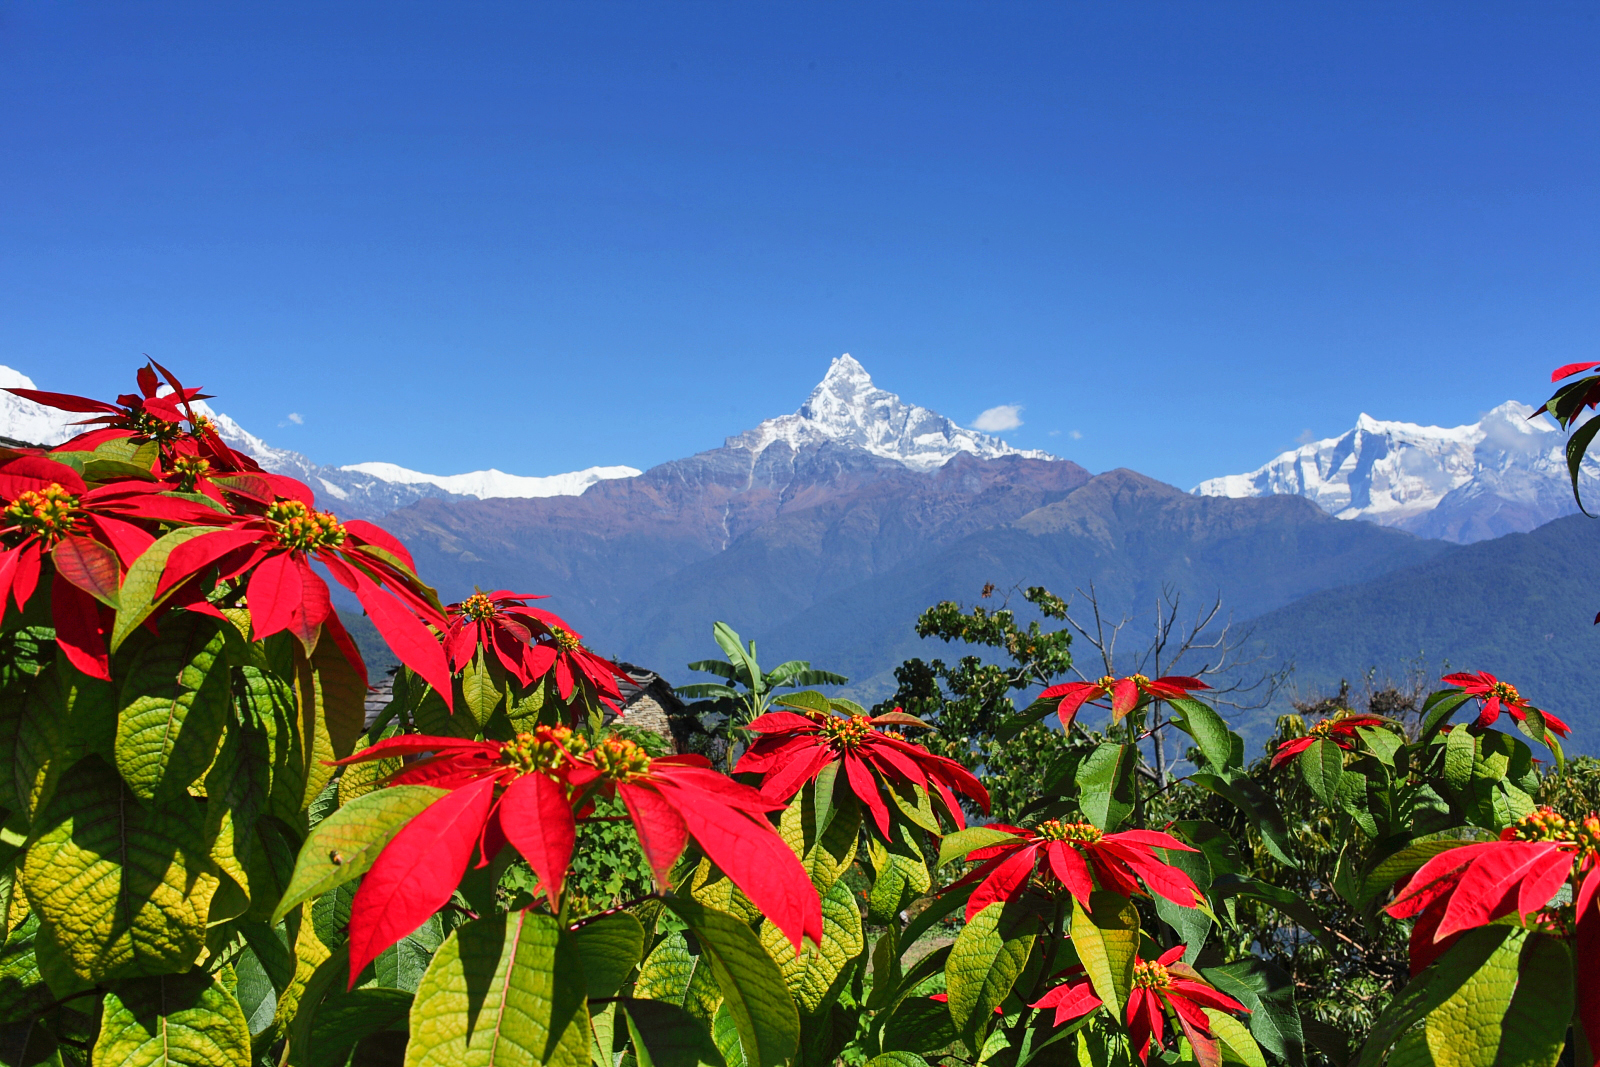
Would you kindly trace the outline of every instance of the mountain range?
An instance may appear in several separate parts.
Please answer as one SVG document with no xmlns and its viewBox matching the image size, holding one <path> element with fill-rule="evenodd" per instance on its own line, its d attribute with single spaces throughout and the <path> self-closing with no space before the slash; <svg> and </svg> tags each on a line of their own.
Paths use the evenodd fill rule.
<svg viewBox="0 0 1600 1067">
<path fill-rule="evenodd" d="M 1145 626 L 1164 591 L 1180 593 L 1190 607 L 1219 595 L 1234 620 L 1249 620 L 1252 646 L 1265 663 L 1294 662 L 1299 693 L 1308 696 L 1370 671 L 1381 677 L 1447 661 L 1541 683 L 1546 707 L 1581 724 L 1600 720 L 1577 696 L 1600 684 L 1583 567 L 1600 533 L 1572 511 L 1557 433 L 1517 404 L 1502 405 L 1473 426 L 1443 429 L 1361 418 L 1353 432 L 1285 454 L 1253 474 L 1213 480 L 1190 493 L 1122 468 L 1095 475 L 1067 459 L 1016 448 L 879 389 L 859 361 L 842 355 L 795 413 L 768 420 L 708 451 L 648 469 L 598 468 L 540 479 L 488 472 L 436 477 L 377 462 L 332 468 L 266 444 L 222 414 L 213 415 L 230 444 L 313 486 L 321 505 L 349 517 L 375 517 L 408 544 L 423 574 L 451 600 L 478 586 L 541 593 L 601 651 L 687 682 L 686 662 L 717 654 L 709 634 L 717 618 L 757 640 L 764 664 L 797 657 L 852 676 L 848 694 L 869 703 L 894 689 L 893 668 L 906 658 L 966 654 L 914 636 L 917 613 L 942 599 L 971 603 L 992 584 L 997 605 L 1016 587 L 1042 584 L 1063 595 L 1093 589 L 1103 610 Z M 0 393 L 0 435 L 49 444 L 66 436 L 68 418 Z M 1251 737 L 1264 736 L 1279 705 L 1242 724 Z M 0 368 L 0 383 L 32 384 Z"/>
<path fill-rule="evenodd" d="M 1192 491 L 1199 495 L 1237 498 L 1287 494 L 1304 496 L 1337 518 L 1365 520 L 1463 544 L 1532 529 L 1576 511 L 1564 450 L 1566 437 L 1552 421 L 1525 404 L 1511 400 L 1489 411 L 1476 423 L 1450 428 L 1378 420 L 1361 413 L 1354 428 L 1337 437 L 1316 441 L 1284 453 L 1253 472 L 1205 480 Z M 1590 490 L 1600 478 L 1600 461 L 1588 460 L 1582 469 L 1579 486 Z"/>
</svg>

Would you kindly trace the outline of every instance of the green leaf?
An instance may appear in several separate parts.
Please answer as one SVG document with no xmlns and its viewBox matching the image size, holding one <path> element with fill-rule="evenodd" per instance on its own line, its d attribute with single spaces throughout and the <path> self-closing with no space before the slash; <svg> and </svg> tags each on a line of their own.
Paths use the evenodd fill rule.
<svg viewBox="0 0 1600 1067">
<path fill-rule="evenodd" d="M 1589 514 L 1582 504 L 1579 486 L 1579 476 L 1584 455 L 1595 434 L 1600 431 L 1600 425 L 1593 418 L 1580 426 L 1569 436 L 1565 449 L 1574 496 L 1575 500 L 1587 516 Z"/>
<path fill-rule="evenodd" d="M 1514 982 L 1518 950 L 1527 932 L 1503 926 L 1467 930 L 1455 945 L 1402 989 L 1375 1022 L 1356 1062 L 1356 1067 L 1378 1067 L 1389 1050 L 1408 1030 L 1416 1033 L 1419 1040 L 1425 1040 L 1425 1027 L 1412 1028 L 1462 991 L 1484 968 L 1503 979 L 1509 970 Z M 1451 1017 L 1460 1017 L 1462 1005 L 1458 1004 Z"/>
<path fill-rule="evenodd" d="M 890 1051 L 882 1053 L 867 1061 L 864 1067 L 928 1067 L 926 1060 L 919 1056 L 909 1052 Z"/>
<path fill-rule="evenodd" d="M 349 1050 L 365 1037 L 381 1032 L 406 1019 L 413 1002 L 412 994 L 403 990 L 380 987 L 366 987 L 337 993 L 319 1005 L 305 1056 L 300 1062 L 306 1067 L 344 1067 L 349 1058 Z"/>
<path fill-rule="evenodd" d="M 1418 870 L 1429 860 L 1446 851 L 1483 840 L 1488 837 L 1471 836 L 1463 837 L 1454 832 L 1448 837 L 1431 837 L 1418 840 L 1378 861 L 1362 877 L 1354 904 L 1361 907 L 1392 887 L 1398 880 Z"/>
<path fill-rule="evenodd" d="M 233 995 L 211 976 L 200 973 L 134 979 L 116 984 L 104 1000 L 104 1019 L 93 1049 L 93 1063 L 136 1067 L 252 1067 L 250 1035 L 242 1009 Z"/>
<path fill-rule="evenodd" d="M 1441 1003 L 1428 1013 L 1424 1022 L 1424 1042 L 1438 1067 L 1492 1067 L 1497 1057 L 1497 1047 L 1502 1041 L 1501 1024 L 1518 984 L 1520 952 L 1527 933 L 1518 929 L 1505 938 L 1487 960 Z M 1560 1052 L 1559 1040 L 1548 1062 L 1554 1063 Z M 1570 1017 L 1570 996 L 1567 1001 L 1568 1010 L 1561 1016 L 1563 1023 Z"/>
<path fill-rule="evenodd" d="M 978 1051 L 996 1007 L 1004 1000 L 1023 971 L 1037 934 L 1038 920 L 1035 914 L 1012 908 L 1008 914 L 1005 903 L 997 902 L 985 907 L 964 926 L 952 947 L 945 969 L 949 1014 L 957 1032 L 973 1051 Z"/>
<path fill-rule="evenodd" d="M 749 927 L 733 917 L 705 907 L 693 901 L 671 895 L 665 902 L 690 927 L 711 963 L 725 1003 L 735 1023 L 746 1060 L 753 1067 L 776 1067 L 791 1058 L 799 1044 L 799 1019 L 794 1002 L 789 996 L 781 972 Z"/>
<path fill-rule="evenodd" d="M 1210 1023 L 1211 1032 L 1223 1043 L 1235 1059 L 1249 1067 L 1266 1067 L 1265 1059 L 1247 1027 L 1232 1016 L 1221 1010 L 1207 1007 L 1203 1009 Z"/>
<path fill-rule="evenodd" d="M 1015 839 L 1016 835 L 1008 831 L 994 829 L 989 827 L 979 826 L 955 832 L 942 838 L 935 868 L 941 868 L 952 861 L 963 858 L 971 852 L 981 848 Z"/>
<path fill-rule="evenodd" d="M 1294 987 L 1291 977 L 1268 961 L 1247 957 L 1238 961 L 1204 970 L 1202 975 L 1217 988 L 1250 1008 L 1249 1029 L 1256 1041 L 1281 1059 L 1296 1065 L 1303 1063 L 1305 1038 L 1302 1031 L 1302 1021 L 1294 1000 Z"/>
<path fill-rule="evenodd" d="M 571 941 L 551 915 L 521 911 L 469 921 L 452 933 L 435 956 L 418 989 L 410 1011 L 410 1041 L 406 1050 L 406 1067 L 442 1067 L 469 1063 L 486 1065 L 553 1064 L 562 1067 L 587 1067 L 589 1060 L 588 1020 L 582 964 Z"/>
<path fill-rule="evenodd" d="M 38 916 L 30 914 L 27 920 L 6 938 L 0 950 L 0 1026 L 25 1021 L 55 999 L 42 976 L 35 951 L 36 936 L 39 926 Z"/>
<path fill-rule="evenodd" d="M 110 683 L 86 676 L 67 661 L 64 654 L 58 654 L 55 661 L 28 684 L 17 724 L 12 767 L 17 795 L 24 817 L 31 819 L 50 799 L 64 770 L 91 751 L 109 756 L 116 727 L 116 713 Z"/>
<path fill-rule="evenodd" d="M 872 885 L 868 897 L 868 921 L 876 925 L 887 925 L 912 901 L 932 889 L 931 877 L 912 828 L 897 819 L 891 826 L 891 837 L 887 842 L 881 841 L 874 835 L 868 838 L 868 857 L 874 872 Z"/>
<path fill-rule="evenodd" d="M 222 657 L 227 640 L 221 623 L 196 612 L 174 611 L 163 620 L 159 637 L 139 650 L 122 681 L 117 703 L 120 707 L 115 744 L 115 760 L 118 771 L 135 795 L 143 799 L 180 795 L 210 766 L 221 740 L 227 712 L 229 673 Z"/>
<path fill-rule="evenodd" d="M 1286 866 L 1296 868 L 1300 865 L 1290 854 L 1287 827 L 1272 798 L 1257 784 L 1244 776 L 1231 779 L 1205 772 L 1198 772 L 1190 776 L 1191 781 L 1227 800 L 1249 817 L 1253 826 L 1261 835 L 1263 842 L 1273 857 Z"/>
<path fill-rule="evenodd" d="M 1071 938 L 1096 993 L 1116 1018 L 1123 1019 L 1128 996 L 1132 988 L 1135 958 L 1139 941 L 1139 920 L 1137 910 L 1130 900 L 1109 891 L 1097 890 L 1090 897 L 1090 911 L 1074 898 L 1070 930 Z"/>
<path fill-rule="evenodd" d="M 726 1004 L 722 1004 L 716 1011 L 711 1023 L 711 1032 L 713 1040 L 728 1067 L 747 1067 L 734 1017 Z"/>
<path fill-rule="evenodd" d="M 480 645 L 472 659 L 462 669 L 459 682 L 462 699 L 457 702 L 458 711 L 464 706 L 482 731 L 506 697 L 506 675 L 496 657 L 486 656 L 485 649 Z"/>
<path fill-rule="evenodd" d="M 1320 738 L 1300 753 L 1297 761 L 1304 780 L 1315 796 L 1331 807 L 1338 807 L 1341 780 L 1344 776 L 1344 753 L 1336 743 L 1325 738 Z"/>
<path fill-rule="evenodd" d="M 1099 745 L 1079 767 L 1075 778 L 1080 790 L 1079 805 L 1085 817 L 1103 831 L 1112 832 L 1133 810 L 1133 771 L 1137 750 L 1132 746 L 1107 742 Z"/>
<path fill-rule="evenodd" d="M 1443 769 L 1443 778 L 1449 788 L 1459 794 L 1469 787 L 1473 774 L 1473 766 L 1476 753 L 1476 737 L 1466 729 L 1457 728 L 1446 736 Z"/>
<path fill-rule="evenodd" d="M 854 860 L 858 845 L 862 813 L 852 794 L 847 794 L 837 804 L 832 791 L 838 764 L 824 768 L 824 775 L 805 787 L 786 808 L 780 819 L 780 834 L 805 867 L 819 896 L 826 893 Z"/>
<path fill-rule="evenodd" d="M 687 669 L 700 672 L 711 673 L 730 680 L 736 680 L 736 670 L 732 664 L 725 661 L 715 660 L 692 661 L 686 665 Z M 684 688 L 680 687 L 676 691 L 681 694 Z"/>
<path fill-rule="evenodd" d="M 778 963 L 788 990 L 804 1014 L 815 1015 L 830 1003 L 847 968 L 864 950 L 865 944 L 860 911 L 849 888 L 843 882 L 834 884 L 822 898 L 823 940 L 820 945 L 805 944 L 801 952 L 796 954 L 786 936 L 770 921 L 762 923 L 759 939 L 766 950 Z"/>
<path fill-rule="evenodd" d="M 1574 993 L 1572 948 L 1560 940 L 1536 934 L 1526 938 L 1519 955 L 1517 985 L 1500 1027 L 1501 1034 L 1494 1067 L 1553 1067 L 1560 1059 L 1573 1009 Z"/>
<path fill-rule="evenodd" d="M 1182 718 L 1174 718 L 1174 722 L 1195 740 L 1211 769 L 1219 773 L 1226 771 L 1231 761 L 1232 743 L 1227 725 L 1213 709 L 1199 700 L 1188 697 L 1176 697 L 1166 701 L 1169 707 L 1180 714 Z"/>
<path fill-rule="evenodd" d="M 1316 936 L 1326 948 L 1332 946 L 1331 936 L 1311 905 L 1303 896 L 1259 879 L 1246 876 L 1225 875 L 1213 882 L 1210 892 L 1214 898 L 1221 900 L 1237 895 L 1244 895 L 1270 904 Z"/>
<path fill-rule="evenodd" d="M 724 1059 L 706 1026 L 681 1008 L 664 1001 L 628 998 L 621 1002 L 638 1067 L 723 1067 Z"/>
<path fill-rule="evenodd" d="M 389 842 L 401 828 L 447 792 L 443 789 L 414 785 L 388 787 L 356 798 L 310 829 L 294 865 L 294 871 L 271 920 L 276 923 L 296 905 L 364 874 Z"/>
<path fill-rule="evenodd" d="M 947 1005 L 923 996 L 905 999 L 894 1009 L 883 1029 L 883 1044 L 887 1047 L 930 1056 L 943 1050 L 957 1041 L 958 1036 Z"/>
<path fill-rule="evenodd" d="M 675 932 L 666 936 L 652 951 L 641 966 L 632 992 L 638 997 L 665 1001 L 684 1008 L 696 1018 L 708 1023 L 715 1014 L 722 998 L 708 958 L 701 951 L 697 941 L 693 952 L 683 932 Z"/>
<path fill-rule="evenodd" d="M 633 915 L 621 912 L 590 921 L 570 933 L 583 966 L 589 998 L 613 997 L 640 959 L 644 946 L 644 929 Z"/>
<path fill-rule="evenodd" d="M 127 638 L 138 629 L 160 604 L 177 589 L 176 585 L 158 600 L 156 590 L 171 552 L 179 545 L 198 536 L 216 531 L 210 527 L 183 527 L 165 534 L 149 546 L 132 564 L 122 582 L 119 604 L 109 643 L 110 652 L 116 652 Z"/>
<path fill-rule="evenodd" d="M 1469 695 L 1463 690 L 1453 688 L 1434 692 L 1427 698 L 1422 709 L 1423 721 L 1420 740 L 1427 741 L 1441 725 L 1448 721 L 1455 711 L 1469 699 Z"/>
<path fill-rule="evenodd" d="M 77 974 L 97 982 L 137 974 L 166 973 L 189 968 L 202 948 L 211 895 L 218 885 L 205 849 L 198 802 L 182 796 L 154 809 L 143 808 L 109 767 L 92 755 L 68 770 L 54 799 L 37 821 L 38 840 L 28 851 L 22 877 L 30 900 Z"/>
</svg>

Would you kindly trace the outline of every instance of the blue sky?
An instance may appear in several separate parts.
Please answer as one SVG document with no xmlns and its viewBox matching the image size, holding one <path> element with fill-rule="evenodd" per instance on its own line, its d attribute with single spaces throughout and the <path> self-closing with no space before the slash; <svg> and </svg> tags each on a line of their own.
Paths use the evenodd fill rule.
<svg viewBox="0 0 1600 1067">
<path fill-rule="evenodd" d="M 990 406 L 1022 405 L 1013 444 L 1051 449 L 1097 470 L 1126 465 L 1179 484 L 1255 467 L 1308 431 L 1323 437 L 1347 429 L 1358 414 L 1455 425 L 1508 398 L 1542 401 L 1549 367 L 1596 356 L 1600 322 L 1600 9 L 1592 5 L 905 4 L 105 5 L 0 3 L 0 358 L 48 387 L 100 394 L 121 392 L 144 351 L 220 395 L 218 405 L 272 442 L 335 464 L 380 459 L 441 473 L 489 467 L 540 475 L 602 463 L 651 464 L 717 445 L 724 436 L 796 407 L 836 354 L 851 351 L 883 386 L 968 424 Z"/>
</svg>

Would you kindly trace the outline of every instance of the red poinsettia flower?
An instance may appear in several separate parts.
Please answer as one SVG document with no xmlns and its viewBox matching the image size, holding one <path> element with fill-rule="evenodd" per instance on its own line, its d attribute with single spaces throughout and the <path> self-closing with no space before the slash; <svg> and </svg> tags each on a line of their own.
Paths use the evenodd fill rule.
<svg viewBox="0 0 1600 1067">
<path fill-rule="evenodd" d="M 1345 714 L 1322 720 L 1313 724 L 1304 736 L 1292 739 L 1281 744 L 1274 754 L 1271 765 L 1274 769 L 1309 748 L 1317 741 L 1323 739 L 1331 740 L 1340 748 L 1348 751 L 1355 749 L 1359 738 L 1359 729 L 1382 727 L 1388 724 L 1388 720 L 1380 716 Z"/>
<path fill-rule="evenodd" d="M 1525 922 L 1544 908 L 1573 873 L 1576 858 L 1579 872 L 1594 870 L 1600 844 L 1600 818 L 1592 814 L 1582 821 L 1569 820 L 1547 807 L 1542 807 L 1503 831 L 1500 840 L 1465 844 L 1437 855 L 1417 870 L 1386 910 L 1393 918 L 1414 920 L 1410 943 L 1412 974 L 1418 973 L 1451 946 L 1459 933 L 1515 913 Z M 1584 909 L 1578 909 L 1579 921 L 1585 920 Z"/>
<path fill-rule="evenodd" d="M 544 727 L 505 743 L 410 735 L 387 739 L 340 762 L 352 763 L 431 752 L 393 777 L 393 784 L 421 784 L 452 790 L 408 823 L 382 851 L 351 902 L 351 979 L 382 950 L 406 935 L 451 897 L 476 850 L 485 866 L 508 841 L 528 860 L 553 908 L 558 905 L 575 840 L 575 809 L 597 793 L 622 799 L 650 865 L 662 884 L 690 838 L 799 949 L 803 936 L 821 943 L 821 906 L 806 871 L 765 817 L 782 806 L 710 769 L 709 761 L 690 755 L 652 758 L 631 741 L 609 736 L 593 747 L 566 727 Z"/>
<path fill-rule="evenodd" d="M 1039 701 L 1060 698 L 1057 713 L 1063 728 L 1069 728 L 1082 706 L 1110 694 L 1113 717 L 1119 721 L 1144 700 L 1161 700 L 1185 697 L 1195 690 L 1210 689 L 1208 685 L 1199 679 L 1183 676 L 1169 676 L 1151 679 L 1142 674 L 1134 674 L 1120 679 L 1108 674 L 1093 682 L 1083 681 L 1066 683 L 1047 688 L 1038 695 Z"/>
<path fill-rule="evenodd" d="M 95 415 L 79 424 L 101 427 L 79 435 L 60 448 L 75 450 L 89 450 L 104 440 L 133 436 L 168 444 L 183 434 L 183 421 L 195 422 L 192 401 L 210 398 L 198 389 L 186 389 L 167 371 L 152 361 L 135 374 L 140 393 L 120 395 L 114 404 L 74 395 L 33 389 L 11 388 L 6 391 L 38 403 L 61 410 Z M 157 370 L 167 379 L 172 389 L 163 396 Z"/>
<path fill-rule="evenodd" d="M 805 869 L 766 817 L 787 806 L 715 771 L 707 758 L 689 754 L 652 758 L 633 742 L 609 736 L 583 757 L 602 772 L 597 784 L 602 795 L 620 797 L 628 810 L 646 858 L 662 885 L 691 835 L 708 858 L 786 935 L 798 952 L 805 937 L 820 945 L 822 937 L 820 902 Z"/>
<path fill-rule="evenodd" d="M 948 888 L 980 883 L 968 901 L 965 914 L 969 921 L 991 903 L 1013 900 L 1024 891 L 1035 872 L 1069 891 L 1087 910 L 1095 884 L 1126 897 L 1143 894 L 1140 882 L 1151 892 L 1184 907 L 1194 907 L 1200 892 L 1187 874 L 1157 857 L 1154 848 L 1197 851 L 1165 832 L 1142 830 L 1105 833 L 1089 823 L 1068 823 L 1050 819 L 1030 829 L 991 823 L 990 828 L 1013 833 L 1016 839 L 973 851 L 967 858 L 981 865 Z"/>
<path fill-rule="evenodd" d="M 892 786 L 910 784 L 926 789 L 958 827 L 965 827 L 964 815 L 955 794 L 965 795 L 988 813 L 990 801 L 985 787 L 965 768 L 953 760 L 932 753 L 878 727 L 885 725 L 927 725 L 897 708 L 891 713 L 870 718 L 862 715 L 840 716 L 829 713 L 770 712 L 752 720 L 747 729 L 761 736 L 739 759 L 733 773 L 762 773 L 761 793 L 786 802 L 830 765 L 841 763 L 851 790 L 872 814 L 881 834 L 889 833 L 889 811 L 879 791 L 878 777 Z"/>
<path fill-rule="evenodd" d="M 360 656 L 337 618 L 326 582 L 311 568 L 312 561 L 323 564 L 339 583 L 354 593 L 393 652 L 451 704 L 450 670 L 443 649 L 425 623 L 443 632 L 448 624 L 431 593 L 416 576 L 414 563 L 402 543 L 380 528 L 361 519 L 344 523 L 304 502 L 313 498 L 309 488 L 283 476 L 248 475 L 227 480 L 229 495 L 251 508 L 222 529 L 192 538 L 172 549 L 158 585 L 158 598 L 215 566 L 219 581 L 250 573 L 246 592 L 255 640 L 287 630 L 312 649 L 324 625 L 346 656 L 365 675 Z M 286 487 L 297 496 L 288 499 L 277 494 Z"/>
<path fill-rule="evenodd" d="M 527 652 L 525 662 L 533 680 L 552 672 L 561 701 L 569 701 L 580 685 L 592 691 L 595 697 L 620 714 L 621 694 L 616 681 L 632 682 L 631 678 L 612 662 L 592 652 L 582 644 L 582 635 L 573 630 L 561 617 L 542 609 L 523 607 L 522 616 L 542 623 L 542 631 Z"/>
<path fill-rule="evenodd" d="M 391 784 L 419 784 L 452 790 L 406 824 L 384 848 L 356 891 L 350 918 L 351 985 L 370 960 L 413 930 L 451 898 L 476 850 L 486 865 L 508 841 L 529 862 L 552 904 L 559 900 L 575 842 L 571 794 L 598 776 L 597 769 L 576 759 L 586 740 L 563 727 L 544 727 L 506 743 L 408 734 L 386 739 L 338 763 L 345 764 L 430 753 L 392 777 Z"/>
<path fill-rule="evenodd" d="M 531 643 L 536 633 L 544 631 L 543 620 L 527 606 L 526 601 L 544 597 L 498 590 L 487 594 L 480 591 L 460 602 L 447 606 L 448 626 L 444 635 L 444 645 L 452 671 L 459 672 L 471 661 L 479 647 L 491 650 L 503 666 L 526 687 L 544 672 L 535 670 Z"/>
<path fill-rule="evenodd" d="M 1126 1018 L 1130 1040 L 1143 1063 L 1148 1063 L 1150 1044 L 1163 1045 L 1166 1009 L 1170 1007 L 1199 1064 L 1209 1067 L 1221 1064 L 1221 1055 L 1205 1008 L 1248 1013 L 1250 1009 L 1217 990 L 1181 960 L 1187 946 L 1178 945 L 1162 954 L 1155 962 L 1135 959 L 1133 987 L 1128 998 Z M 1059 1026 L 1102 1006 L 1082 968 L 1074 968 L 1063 975 L 1068 981 L 1048 991 L 1032 1008 L 1055 1009 L 1054 1026 Z"/>
<path fill-rule="evenodd" d="M 1520 722 L 1526 720 L 1528 710 L 1540 711 L 1549 729 L 1563 737 L 1570 735 L 1570 726 L 1552 714 L 1533 707 L 1525 697 L 1521 696 L 1516 688 L 1486 671 L 1454 673 L 1443 677 L 1443 682 L 1460 688 L 1480 701 L 1480 713 L 1472 725 L 1475 730 L 1482 730 L 1495 723 L 1503 712 Z"/>
<path fill-rule="evenodd" d="M 162 494 L 159 484 L 127 480 L 89 488 L 75 469 L 39 455 L 7 451 L 0 466 L 0 574 L 0 611 L 8 598 L 21 610 L 39 587 L 45 563 L 52 563 L 51 608 L 59 645 L 71 664 L 90 676 L 109 680 L 109 661 L 104 637 L 109 633 L 120 584 L 128 566 L 155 540 L 146 527 L 156 522 L 220 522 L 222 517 L 202 504 Z"/>
</svg>

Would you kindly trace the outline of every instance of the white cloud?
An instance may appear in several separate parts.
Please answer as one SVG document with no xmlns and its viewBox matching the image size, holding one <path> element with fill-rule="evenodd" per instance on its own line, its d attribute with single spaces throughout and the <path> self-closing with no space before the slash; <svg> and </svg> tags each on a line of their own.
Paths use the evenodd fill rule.
<svg viewBox="0 0 1600 1067">
<path fill-rule="evenodd" d="M 1311 428 L 1305 428 L 1296 439 L 1296 443 L 1303 445 L 1314 443 L 1317 439 Z"/>
<path fill-rule="evenodd" d="M 287 416 L 288 421 L 296 425 L 302 425 L 304 422 L 304 418 L 298 413 L 291 412 Z"/>
<path fill-rule="evenodd" d="M 1078 430 L 1072 430 L 1069 436 L 1074 440 L 1082 440 L 1083 434 Z"/>
<path fill-rule="evenodd" d="M 1000 405 L 983 411 L 973 422 L 974 428 L 987 432 L 997 432 L 1011 430 L 1023 425 L 1020 415 L 1023 405 Z"/>
<path fill-rule="evenodd" d="M 1063 432 L 1058 429 L 1049 431 L 1048 430 L 1047 436 L 1058 436 Z"/>
</svg>

